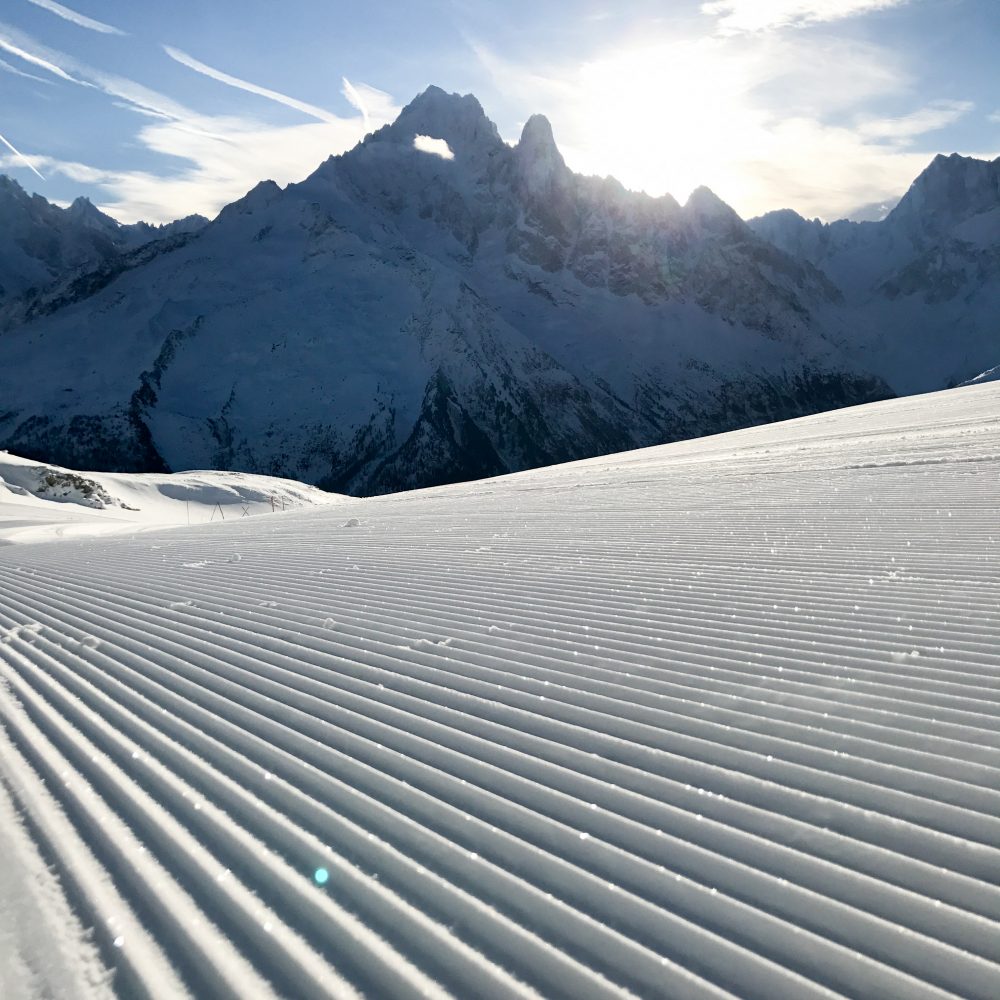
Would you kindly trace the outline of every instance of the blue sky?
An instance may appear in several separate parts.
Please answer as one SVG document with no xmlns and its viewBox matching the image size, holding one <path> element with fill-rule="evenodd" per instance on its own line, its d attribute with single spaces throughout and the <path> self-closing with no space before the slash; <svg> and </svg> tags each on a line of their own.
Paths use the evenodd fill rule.
<svg viewBox="0 0 1000 1000">
<path fill-rule="evenodd" d="M 831 219 L 900 195 L 936 152 L 1000 156 L 999 0 L 675 0 L 620 2 L 535 0 L 340 3 L 333 0 L 102 0 L 5 0 L 0 18 L 0 167 L 27 188 L 61 204 L 82 193 L 122 221 L 164 221 L 196 211 L 210 215 L 267 176 L 285 184 L 305 177 L 328 155 L 346 150 L 430 84 L 477 96 L 506 139 L 515 142 L 526 117 L 545 112 L 570 166 L 585 173 L 613 174 L 629 187 L 684 199 L 695 186 L 705 183 L 746 217 L 780 206 Z"/>
</svg>

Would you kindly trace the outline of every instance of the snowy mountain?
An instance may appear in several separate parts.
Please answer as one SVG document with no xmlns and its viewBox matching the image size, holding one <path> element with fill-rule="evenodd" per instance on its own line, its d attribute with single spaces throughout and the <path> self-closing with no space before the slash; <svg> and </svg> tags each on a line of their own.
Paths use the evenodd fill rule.
<svg viewBox="0 0 1000 1000">
<path fill-rule="evenodd" d="M 996 508 L 1000 447 L 1000 383 L 882 403 L 486 481 L 296 511 L 117 537 L 0 547 L 0 993 L 5 997 L 467 998 L 783 1000 L 996 1000 L 1000 971 L 1000 547 Z"/>
<path fill-rule="evenodd" d="M 123 225 L 100 211 L 87 198 L 78 198 L 66 209 L 51 204 L 39 195 L 29 195 L 12 179 L 0 174 L 0 333 L 33 315 L 33 307 L 60 286 L 70 286 L 84 275 L 114 271 L 129 254 L 152 242 L 194 233 L 209 221 L 199 216 L 193 216 L 162 226 L 139 223 Z"/>
<path fill-rule="evenodd" d="M 696 190 L 685 205 L 628 192 L 612 179 L 581 177 L 567 169 L 545 118 L 532 117 L 515 147 L 504 143 L 476 100 L 429 88 L 388 125 L 286 190 L 264 181 L 202 229 L 151 243 L 22 305 L 16 324 L 0 337 L 0 445 L 32 457 L 73 467 L 142 471 L 216 467 L 280 475 L 351 493 L 383 492 L 484 476 L 743 426 L 967 380 L 996 362 L 993 280 L 971 276 L 968 291 L 924 312 L 914 263 L 934 245 L 931 236 L 911 233 L 904 200 L 884 223 L 825 227 L 799 219 L 743 221 L 708 189 Z M 968 198 L 939 213 L 943 254 L 981 254 L 952 240 L 989 196 L 982 180 Z M 885 272 L 885 240 L 906 240 L 895 271 Z M 930 184 L 918 214 L 953 191 Z M 996 251 L 985 216 L 982 261 Z"/>
<path fill-rule="evenodd" d="M 936 157 L 881 223 L 838 221 L 830 224 L 806 220 L 786 209 L 750 221 L 752 230 L 792 256 L 821 270 L 843 295 L 835 308 L 821 307 L 819 317 L 843 348 L 890 384 L 897 393 L 926 391 L 967 381 L 994 363 L 1000 348 L 1000 159 L 990 162 L 954 155 Z"/>
</svg>

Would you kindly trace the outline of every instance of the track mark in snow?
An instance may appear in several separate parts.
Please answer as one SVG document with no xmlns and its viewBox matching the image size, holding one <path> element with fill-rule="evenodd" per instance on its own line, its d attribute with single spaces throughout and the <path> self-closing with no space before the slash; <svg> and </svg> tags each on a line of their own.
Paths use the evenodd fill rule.
<svg viewBox="0 0 1000 1000">
<path fill-rule="evenodd" d="M 66 914 L 66 950 L 45 970 L 22 935 L 11 964 L 20 978 L 89 995 L 335 996 L 818 997 L 996 998 L 1000 974 L 1000 428 L 1000 386 L 984 385 L 478 483 L 353 502 L 356 518 L 322 508 L 200 532 L 178 527 L 152 547 L 124 537 L 0 549 L 0 818 L 19 813 L 10 848 L 31 872 L 0 899 L 0 934 L 11 940 L 11 912 L 33 927 Z"/>
</svg>

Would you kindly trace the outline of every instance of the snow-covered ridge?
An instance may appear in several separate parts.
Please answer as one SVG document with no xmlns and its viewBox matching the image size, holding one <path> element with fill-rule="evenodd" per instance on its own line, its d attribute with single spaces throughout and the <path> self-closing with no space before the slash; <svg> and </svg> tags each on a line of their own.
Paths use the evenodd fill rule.
<svg viewBox="0 0 1000 1000">
<path fill-rule="evenodd" d="M 28 871 L 41 893 L 69 893 L 78 927 L 60 923 L 61 954 L 15 934 L 17 967 L 91 967 L 93 948 L 112 970 L 118 996 L 469 997 L 903 998 L 995 1000 L 1000 973 L 1000 415 L 1000 384 L 990 383 L 475 483 L 351 502 L 347 511 L 320 508 L 141 536 L 0 549 L 0 790 L 25 816 L 19 856 L 39 855 Z M 22 912 L 0 896 L 0 932 Z"/>
<path fill-rule="evenodd" d="M 973 385 L 985 382 L 1000 380 L 1000 364 L 983 372 L 974 378 L 969 380 L 964 384 Z"/>
<path fill-rule="evenodd" d="M 81 472 L 32 461 L 0 450 L 0 544 L 130 532 L 140 529 L 211 523 L 267 513 L 282 512 L 309 505 L 347 502 L 345 498 L 300 483 L 271 477 L 213 471 L 198 471 L 170 474 L 120 474 Z"/>
<path fill-rule="evenodd" d="M 196 232 L 209 221 L 201 216 L 190 216 L 165 225 L 153 225 L 143 222 L 124 225 L 102 212 L 86 198 L 80 197 L 65 209 L 53 204 L 40 195 L 30 195 L 12 178 L 0 174 L 0 332 L 19 314 L 8 306 L 20 296 L 37 297 L 52 287 L 82 274 L 113 265 L 131 252 L 153 242 Z"/>
</svg>

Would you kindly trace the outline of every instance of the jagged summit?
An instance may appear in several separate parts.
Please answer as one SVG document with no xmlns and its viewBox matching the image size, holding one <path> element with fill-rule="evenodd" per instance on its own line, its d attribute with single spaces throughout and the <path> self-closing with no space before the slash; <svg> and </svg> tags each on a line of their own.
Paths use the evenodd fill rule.
<svg viewBox="0 0 1000 1000">
<path fill-rule="evenodd" d="M 551 124 L 546 116 L 542 114 L 533 114 L 524 124 L 518 145 L 527 149 L 536 150 L 557 150 Z"/>
<path fill-rule="evenodd" d="M 444 140 L 456 156 L 491 150 L 503 145 L 495 124 L 490 120 L 476 97 L 471 94 L 448 93 L 433 84 L 407 104 L 393 123 L 370 136 L 368 141 L 389 141 L 410 146 L 416 136 L 422 135 Z"/>
<path fill-rule="evenodd" d="M 273 199 L 281 194 L 282 188 L 272 179 L 268 179 L 258 182 L 242 199 L 232 204 L 239 207 L 245 211 L 263 207 L 270 203 Z M 226 206 L 229 208 L 234 206 Z"/>
<path fill-rule="evenodd" d="M 544 115 L 535 114 L 528 119 L 523 128 L 519 142 L 515 148 L 515 152 L 521 177 L 530 187 L 537 188 L 546 184 L 556 176 L 563 176 L 569 173 L 564 160 L 556 144 L 550 122 Z"/>
<path fill-rule="evenodd" d="M 793 209 L 784 208 L 770 211 L 752 219 L 748 220 L 749 224 L 754 225 L 765 220 L 791 225 L 809 224 L 820 221 L 816 219 L 809 220 Z"/>
<path fill-rule="evenodd" d="M 17 180 L 5 174 L 0 174 L 0 192 L 4 192 L 10 195 L 18 196 L 16 195 L 26 196 L 26 193 Z"/>
<path fill-rule="evenodd" d="M 886 218 L 887 223 L 902 228 L 914 237 L 935 235 L 954 225 L 981 213 L 995 209 L 1000 199 L 1000 157 L 990 162 L 953 153 L 949 155 L 938 154 L 915 180 L 898 204 Z"/>
<path fill-rule="evenodd" d="M 66 210 L 67 216 L 77 224 L 116 236 L 123 227 L 115 219 L 103 212 L 92 203 L 89 198 L 82 196 L 76 198 Z"/>
<path fill-rule="evenodd" d="M 85 196 L 77 196 L 70 205 L 68 210 L 72 213 L 78 215 L 88 215 L 98 211 L 89 198 Z"/>
<path fill-rule="evenodd" d="M 0 207 L 6 206 L 8 210 L 13 209 L 20 211 L 24 211 L 26 207 L 31 205 L 42 206 L 56 210 L 56 206 L 51 206 L 42 196 L 29 194 L 20 184 L 17 180 L 6 175 L 0 174 Z"/>
<path fill-rule="evenodd" d="M 738 214 L 725 202 L 706 186 L 699 186 L 689 196 L 683 210 L 685 215 L 697 225 L 704 228 L 716 229 L 723 227 L 738 229 L 745 228 L 745 224 Z"/>
</svg>

